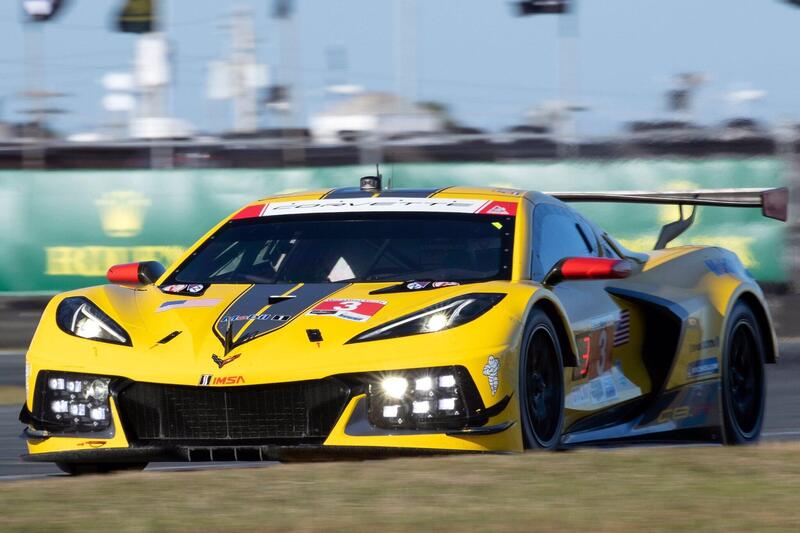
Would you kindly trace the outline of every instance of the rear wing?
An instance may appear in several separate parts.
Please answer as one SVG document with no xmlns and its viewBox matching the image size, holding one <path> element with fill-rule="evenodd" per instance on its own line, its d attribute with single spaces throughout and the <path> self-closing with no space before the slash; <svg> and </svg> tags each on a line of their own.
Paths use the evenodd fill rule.
<svg viewBox="0 0 800 533">
<path fill-rule="evenodd" d="M 775 188 L 709 189 L 704 190 L 656 192 L 650 191 L 569 192 L 556 192 L 544 193 L 566 202 L 640 203 L 676 205 L 680 206 L 680 219 L 662 227 L 655 249 L 661 249 L 689 228 L 693 222 L 696 211 L 693 207 L 691 215 L 685 219 L 683 215 L 683 206 L 689 205 L 694 206 L 706 205 L 711 206 L 761 208 L 763 216 L 783 221 L 787 221 L 788 201 L 788 188 Z"/>
</svg>

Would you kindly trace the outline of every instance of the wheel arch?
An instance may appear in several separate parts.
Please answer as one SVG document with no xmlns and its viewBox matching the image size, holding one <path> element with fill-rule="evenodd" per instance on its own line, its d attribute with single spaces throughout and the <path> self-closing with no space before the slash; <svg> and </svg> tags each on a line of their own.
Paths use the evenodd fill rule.
<svg viewBox="0 0 800 533">
<path fill-rule="evenodd" d="M 775 335 L 768 309 L 762 297 L 749 290 L 744 290 L 734 297 L 727 313 L 729 315 L 734 306 L 740 302 L 744 303 L 753 311 L 763 336 L 765 352 L 765 362 L 773 364 L 778 362 L 778 349 Z M 727 327 L 727 315 L 726 316 L 726 329 Z"/>
<path fill-rule="evenodd" d="M 576 342 L 565 311 L 559 303 L 553 298 L 547 296 L 543 296 L 533 303 L 530 310 L 537 309 L 542 310 L 552 321 L 561 346 L 565 348 L 563 355 L 563 367 L 574 367 L 578 365 L 577 350 Z"/>
</svg>

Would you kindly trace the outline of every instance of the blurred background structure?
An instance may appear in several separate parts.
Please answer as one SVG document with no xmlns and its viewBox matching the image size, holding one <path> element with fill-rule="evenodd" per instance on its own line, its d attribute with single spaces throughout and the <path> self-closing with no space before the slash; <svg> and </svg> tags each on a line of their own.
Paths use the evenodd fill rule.
<svg viewBox="0 0 800 533">
<path fill-rule="evenodd" d="M 794 202 L 800 179 L 800 134 L 794 49 L 800 2 L 775 0 L 750 3 L 637 0 L 539 0 L 491 1 L 345 0 L 323 3 L 300 0 L 114 0 L 100 4 L 86 0 L 14 0 L 0 4 L 0 223 L 0 294 L 14 298 L 100 283 L 109 264 L 153 258 L 169 263 L 218 219 L 254 198 L 281 191 L 350 185 L 380 162 L 396 187 L 467 184 L 534 189 L 656 189 L 791 186 Z M 785 227 L 745 211 L 708 208 L 682 242 L 715 243 L 735 250 L 766 287 L 787 292 L 800 284 L 800 240 L 795 208 Z M 587 212 L 632 248 L 652 248 L 658 227 L 675 213 L 636 206 L 585 206 Z"/>
</svg>

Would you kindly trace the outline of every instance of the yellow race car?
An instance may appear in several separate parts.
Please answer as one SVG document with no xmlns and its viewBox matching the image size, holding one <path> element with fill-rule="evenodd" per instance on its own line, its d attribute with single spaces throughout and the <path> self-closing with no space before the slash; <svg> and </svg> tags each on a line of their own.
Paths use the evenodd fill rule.
<svg viewBox="0 0 800 533">
<path fill-rule="evenodd" d="M 24 460 L 53 462 L 69 473 L 142 468 L 150 461 L 295 460 L 454 452 L 514 451 L 563 448 L 585 443 L 668 440 L 746 443 L 758 439 L 764 413 L 764 364 L 777 362 L 777 344 L 762 292 L 734 254 L 716 247 L 665 246 L 692 223 L 697 205 L 760 206 L 767 217 L 786 219 L 786 189 L 675 192 L 539 193 L 502 189 L 382 190 L 377 176 L 363 178 L 360 187 L 293 194 L 257 200 L 218 224 L 167 269 L 155 262 L 113 266 L 108 273 L 110 284 L 59 294 L 46 308 L 26 357 L 27 400 L 20 415 L 29 451 Z M 574 201 L 642 202 L 693 206 L 691 214 L 664 227 L 654 252 L 634 254 L 567 205 Z"/>
</svg>

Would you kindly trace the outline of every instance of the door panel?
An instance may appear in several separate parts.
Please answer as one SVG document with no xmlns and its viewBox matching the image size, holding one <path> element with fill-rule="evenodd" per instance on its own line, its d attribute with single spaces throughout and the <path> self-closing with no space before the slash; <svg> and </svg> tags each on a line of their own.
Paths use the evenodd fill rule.
<svg viewBox="0 0 800 533">
<path fill-rule="evenodd" d="M 606 288 L 613 281 L 599 280 L 566 280 L 555 285 L 552 290 L 563 306 L 572 327 L 578 350 L 578 367 L 565 370 L 565 428 L 582 419 L 641 397 L 650 391 L 650 379 L 642 361 L 642 342 L 643 320 L 640 312 L 628 303 L 609 294 Z M 541 204 L 534 209 L 532 240 L 532 277 L 541 281 L 554 264 L 565 257 L 598 256 L 599 247 L 593 232 L 587 239 L 586 225 L 576 213 L 557 205 Z"/>
</svg>

